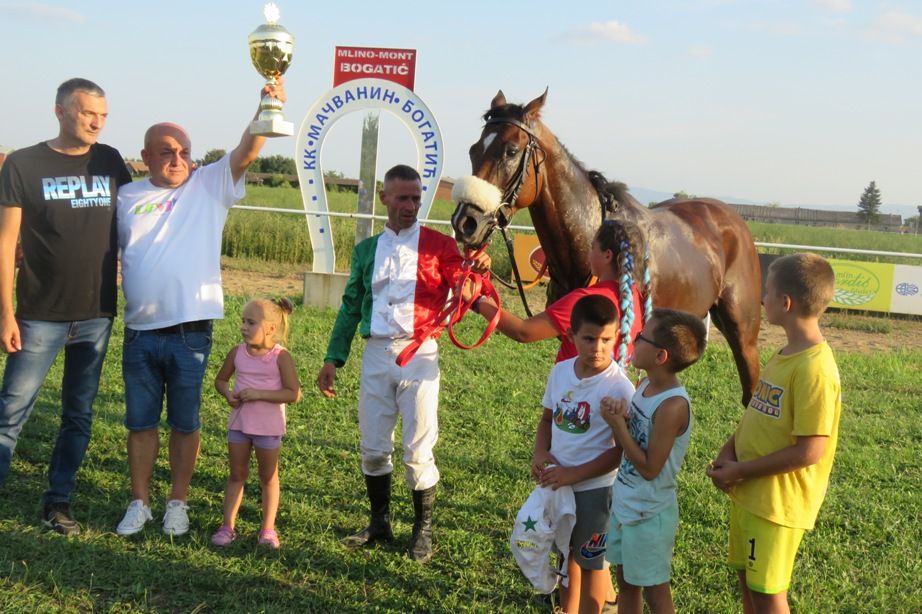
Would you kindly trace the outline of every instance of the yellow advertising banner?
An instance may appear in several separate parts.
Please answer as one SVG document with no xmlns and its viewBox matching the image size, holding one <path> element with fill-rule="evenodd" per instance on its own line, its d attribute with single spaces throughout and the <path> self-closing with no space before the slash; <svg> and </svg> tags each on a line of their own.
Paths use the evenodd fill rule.
<svg viewBox="0 0 922 614">
<path fill-rule="evenodd" d="M 517 267 L 522 277 L 524 283 L 528 283 L 534 280 L 543 267 L 545 262 L 545 258 L 543 250 L 536 235 L 520 234 L 515 235 L 513 241 L 513 251 Z M 545 281 L 550 279 L 549 275 L 546 271 L 542 277 Z"/>
<path fill-rule="evenodd" d="M 854 262 L 828 259 L 836 275 L 836 285 L 831 307 L 886 312 L 891 312 L 893 293 L 894 265 L 886 263 Z"/>
</svg>

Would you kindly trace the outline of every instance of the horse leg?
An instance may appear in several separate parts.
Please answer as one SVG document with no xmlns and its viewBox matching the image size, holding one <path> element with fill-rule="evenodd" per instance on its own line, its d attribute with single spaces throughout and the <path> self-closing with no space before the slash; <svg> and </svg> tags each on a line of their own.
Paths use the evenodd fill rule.
<svg viewBox="0 0 922 614">
<path fill-rule="evenodd" d="M 761 316 L 759 300 L 740 300 L 733 288 L 727 286 L 710 312 L 716 327 L 720 330 L 731 348 L 739 375 L 742 391 L 742 404 L 747 406 L 758 381 L 760 366 L 757 343 Z"/>
</svg>

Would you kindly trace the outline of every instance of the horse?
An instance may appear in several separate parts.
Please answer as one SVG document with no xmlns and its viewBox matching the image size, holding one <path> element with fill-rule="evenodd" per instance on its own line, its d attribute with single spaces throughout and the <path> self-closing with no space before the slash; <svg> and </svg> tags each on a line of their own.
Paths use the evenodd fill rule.
<svg viewBox="0 0 922 614">
<path fill-rule="evenodd" d="M 479 140 L 469 148 L 473 176 L 459 179 L 454 194 L 460 194 L 451 220 L 456 240 L 470 248 L 483 246 L 496 226 L 506 227 L 516 211 L 528 207 L 552 277 L 548 289 L 548 303 L 589 282 L 590 268 L 588 256 L 594 234 L 604 218 L 634 222 L 644 233 L 649 254 L 653 306 L 683 310 L 704 318 L 708 313 L 729 344 L 734 357 L 743 393 L 742 402 L 747 405 L 759 377 L 758 335 L 761 317 L 761 270 L 752 236 L 745 222 L 732 207 L 712 198 L 670 199 L 648 208 L 641 205 L 622 183 L 610 183 L 599 173 L 586 170 L 539 119 L 548 90 L 524 106 L 509 103 L 500 89 L 483 117 L 485 124 Z"/>
</svg>

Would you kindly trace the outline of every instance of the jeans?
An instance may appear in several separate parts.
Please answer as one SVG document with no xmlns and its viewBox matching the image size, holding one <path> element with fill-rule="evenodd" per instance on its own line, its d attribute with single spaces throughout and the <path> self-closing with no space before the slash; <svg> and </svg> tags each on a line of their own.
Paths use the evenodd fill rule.
<svg viewBox="0 0 922 614">
<path fill-rule="evenodd" d="M 174 430 L 181 433 L 192 433 L 200 429 L 200 410 L 203 382 L 212 345 L 212 331 L 185 331 L 166 333 L 155 331 L 138 331 L 126 327 L 122 358 L 126 408 L 125 427 L 131 431 L 141 431 L 158 428 L 161 418 L 164 394 L 167 402 L 167 424 Z"/>
<path fill-rule="evenodd" d="M 112 326 L 112 318 L 99 318 L 83 321 L 61 322 L 19 320 L 22 349 L 7 356 L 0 397 L 0 486 L 5 482 L 18 437 L 32 410 L 40 389 L 56 356 L 64 348 L 64 372 L 61 384 L 61 421 L 55 446 L 50 460 L 48 473 L 49 487 L 44 494 L 45 503 L 68 502 L 75 487 L 77 469 L 81 466 L 91 436 L 92 406 L 98 390 L 99 380 Z"/>
</svg>

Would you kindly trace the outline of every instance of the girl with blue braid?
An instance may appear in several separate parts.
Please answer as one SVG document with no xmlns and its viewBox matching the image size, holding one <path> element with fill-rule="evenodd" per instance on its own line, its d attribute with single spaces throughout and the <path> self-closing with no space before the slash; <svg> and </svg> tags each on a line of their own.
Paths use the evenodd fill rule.
<svg viewBox="0 0 922 614">
<path fill-rule="evenodd" d="M 566 337 L 573 305 L 584 296 L 598 294 L 608 297 L 617 307 L 619 321 L 615 357 L 620 366 L 627 366 L 633 351 L 633 339 L 642 328 L 652 309 L 650 275 L 648 269 L 648 255 L 642 233 L 634 223 L 617 220 L 605 220 L 594 237 L 589 258 L 592 272 L 597 281 L 587 287 L 572 291 L 552 304 L 544 311 L 524 320 L 504 310 L 499 310 L 491 300 L 482 297 L 475 302 L 473 309 L 489 321 L 498 310 L 502 312 L 496 329 L 516 341 L 527 343 L 557 337 L 561 338 L 561 345 L 556 358 L 556 362 L 576 357 L 576 348 Z"/>
</svg>

